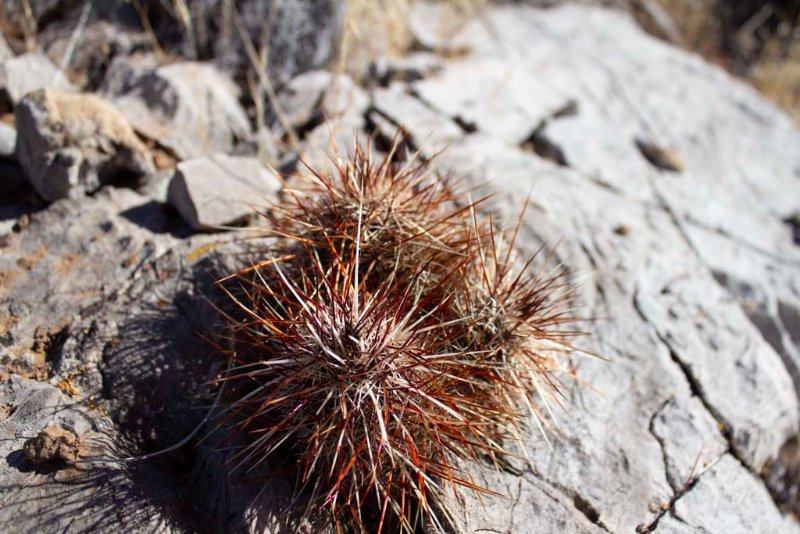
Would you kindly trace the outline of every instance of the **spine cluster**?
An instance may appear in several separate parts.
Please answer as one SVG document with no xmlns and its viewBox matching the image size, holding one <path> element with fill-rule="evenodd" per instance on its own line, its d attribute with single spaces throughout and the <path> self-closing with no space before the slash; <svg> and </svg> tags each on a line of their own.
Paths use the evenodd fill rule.
<svg viewBox="0 0 800 534">
<path fill-rule="evenodd" d="M 225 353 L 231 368 L 222 378 L 227 388 L 228 411 L 244 445 L 233 463 L 252 470 L 277 453 L 291 459 L 311 503 L 325 508 L 338 531 L 414 531 L 421 521 L 438 529 L 448 519 L 443 494 L 464 489 L 492 493 L 475 482 L 463 468 L 464 462 L 508 456 L 508 444 L 522 440 L 531 421 L 545 428 L 550 405 L 559 401 L 559 376 L 568 372 L 569 339 L 577 333 L 563 327 L 575 321 L 565 304 L 570 290 L 561 269 L 532 271 L 533 258 L 522 260 L 515 248 L 519 226 L 506 231 L 497 229 L 490 217 L 479 216 L 478 203 L 415 158 L 398 163 L 393 153 L 376 161 L 369 152 L 358 148 L 351 157 L 337 163 L 335 172 L 293 177 L 283 202 L 266 213 L 271 243 L 258 248 L 256 261 L 219 282 L 231 299 L 234 311 L 226 314 L 231 334 Z"/>
</svg>

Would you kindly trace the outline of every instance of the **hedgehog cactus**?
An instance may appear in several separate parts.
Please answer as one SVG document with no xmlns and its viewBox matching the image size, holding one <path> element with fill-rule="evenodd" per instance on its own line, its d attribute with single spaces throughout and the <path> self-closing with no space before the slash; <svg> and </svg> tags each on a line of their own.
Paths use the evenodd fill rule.
<svg viewBox="0 0 800 534">
<path fill-rule="evenodd" d="M 279 449 L 290 456 L 312 502 L 323 504 L 338 530 L 412 532 L 422 521 L 440 530 L 448 515 L 442 499 L 447 488 L 493 493 L 475 483 L 462 467 L 463 462 L 507 456 L 506 444 L 523 438 L 531 416 L 543 430 L 546 425 L 542 409 L 558 396 L 559 374 L 568 373 L 567 361 L 572 333 L 561 326 L 574 321 L 564 304 L 569 289 L 561 270 L 548 274 L 529 272 L 530 262 L 520 262 L 515 251 L 516 232 L 499 232 L 491 219 L 479 220 L 476 205 L 418 160 L 398 164 L 391 154 L 377 161 L 365 150 L 357 149 L 350 159 L 338 162 L 335 173 L 299 176 L 300 186 L 285 193 L 288 200 L 268 213 L 270 233 L 279 237 L 277 246 L 264 247 L 257 262 L 219 282 L 237 308 L 230 315 L 230 370 L 220 379 L 228 385 L 228 410 L 245 446 L 233 458 L 236 467 L 255 468 Z"/>
</svg>

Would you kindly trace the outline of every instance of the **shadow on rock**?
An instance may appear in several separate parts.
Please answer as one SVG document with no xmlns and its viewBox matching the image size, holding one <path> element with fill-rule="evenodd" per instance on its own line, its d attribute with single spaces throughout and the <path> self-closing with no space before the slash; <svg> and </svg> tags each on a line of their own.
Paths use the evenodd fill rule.
<svg viewBox="0 0 800 534">
<path fill-rule="evenodd" d="M 133 294 L 127 310 L 118 323 L 117 335 L 107 343 L 103 361 L 103 396 L 110 401 L 112 415 L 126 441 L 132 444 L 133 456 L 150 454 L 169 449 L 175 449 L 146 460 L 131 463 L 126 470 L 133 486 L 183 531 L 244 531 L 250 524 L 276 532 L 299 532 L 301 519 L 288 511 L 296 507 L 292 501 L 296 470 L 270 464 L 256 472 L 232 471 L 238 438 L 230 433 L 223 408 L 214 407 L 218 392 L 211 382 L 226 363 L 212 343 L 218 341 L 223 324 L 215 305 L 225 306 L 225 300 L 213 282 L 229 271 L 223 264 L 237 261 L 235 252 L 220 250 L 213 256 L 187 267 L 178 253 L 170 253 L 158 260 L 148 277 Z"/>
</svg>

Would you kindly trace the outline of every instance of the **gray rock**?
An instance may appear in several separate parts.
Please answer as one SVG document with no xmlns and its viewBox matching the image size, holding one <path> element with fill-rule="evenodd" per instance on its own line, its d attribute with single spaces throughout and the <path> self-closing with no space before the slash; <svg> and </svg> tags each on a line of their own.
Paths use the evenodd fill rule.
<svg viewBox="0 0 800 534">
<path fill-rule="evenodd" d="M 414 86 L 421 99 L 444 114 L 462 121 L 510 143 L 519 144 L 529 137 L 544 120 L 565 107 L 573 100 L 573 92 L 552 87 L 549 83 L 543 83 L 540 74 L 523 66 L 491 58 L 477 58 L 468 62 L 454 62 L 439 77 L 423 80 Z"/>
<path fill-rule="evenodd" d="M 409 92 L 403 84 L 396 83 L 385 89 L 377 89 L 373 95 L 374 106 L 379 115 L 375 120 L 378 127 L 385 136 L 392 138 L 396 135 L 398 129 L 411 140 L 415 148 L 422 150 L 423 154 L 430 156 L 446 148 L 463 136 L 464 132 L 458 127 L 456 123 L 432 109 L 423 101 Z"/>
<path fill-rule="evenodd" d="M 415 52 L 399 58 L 378 58 L 370 65 L 370 74 L 382 84 L 387 85 L 392 81 L 398 81 L 411 82 L 423 79 L 441 71 L 443 67 L 444 61 L 440 55 L 428 52 Z"/>
<path fill-rule="evenodd" d="M 263 206 L 281 187 L 281 183 L 274 173 L 266 168 L 256 158 L 236 157 L 219 154 L 182 162 L 178 166 L 169 184 L 168 201 L 191 227 L 197 230 L 218 229 L 223 226 L 239 223 L 247 219 L 253 211 L 253 206 Z"/>
<path fill-rule="evenodd" d="M 444 117 L 479 118 L 490 101 L 496 116 L 475 122 L 477 128 L 441 156 L 438 164 L 463 176 L 491 180 L 490 191 L 502 193 L 490 206 L 512 218 L 523 197 L 530 194 L 532 207 L 524 219 L 528 234 L 549 243 L 560 241 L 561 254 L 583 281 L 581 293 L 589 315 L 607 318 L 593 330 L 591 350 L 611 357 L 614 369 L 593 361 L 580 362 L 578 374 L 602 393 L 602 398 L 575 390 L 552 453 L 545 447 L 534 448 L 533 471 L 566 502 L 577 503 L 567 517 L 579 514 L 614 532 L 682 524 L 662 507 L 687 499 L 704 484 L 714 492 L 723 492 L 732 483 L 703 470 L 733 450 L 746 483 L 735 483 L 737 495 L 759 494 L 756 500 L 725 494 L 740 509 L 718 521 L 712 498 L 691 498 L 697 507 L 691 522 L 710 531 L 748 531 L 751 518 L 763 512 L 765 521 L 779 529 L 797 531 L 797 525 L 783 520 L 774 504 L 763 505 L 764 483 L 753 475 L 797 431 L 798 403 L 789 373 L 797 375 L 791 331 L 798 292 L 797 249 L 783 220 L 793 210 L 787 196 L 797 188 L 798 150 L 777 150 L 798 145 L 800 136 L 785 116 L 747 88 L 696 58 L 648 38 L 625 17 L 598 9 L 567 7 L 541 12 L 524 7 L 492 7 L 479 22 L 465 25 L 451 40 L 469 47 L 473 54 L 446 66 L 440 76 L 415 84 L 415 91 Z M 637 138 L 657 139 L 683 156 L 683 173 L 663 173 L 645 161 L 634 143 Z M 536 74 L 515 88 L 498 85 L 498 99 L 479 98 L 468 73 L 481 80 L 487 64 L 499 70 Z M 514 110 L 501 99 L 549 92 L 548 103 L 570 95 L 577 104 L 577 115 L 566 116 L 549 106 L 525 118 L 525 101 Z M 565 157 L 566 166 L 557 166 L 517 147 L 527 127 L 548 139 Z M 530 513 L 508 506 L 504 516 L 492 517 L 493 528 L 535 529 Z M 484 511 L 467 505 L 466 515 L 486 522 Z M 694 473 L 700 480 L 683 491 L 686 480 Z M 532 478 L 523 473 L 523 486 Z"/>
<path fill-rule="evenodd" d="M 108 102 L 95 96 L 49 91 L 39 91 L 24 98 L 16 108 L 17 125 L 19 130 L 16 154 L 31 184 L 42 197 L 49 201 L 96 191 L 102 185 L 133 176 L 141 176 L 154 171 L 148 149 L 138 138 L 126 118 Z"/>
<path fill-rule="evenodd" d="M 4 36 L 0 36 L 0 62 L 3 62 L 9 58 L 14 56 L 13 52 L 8 45 L 6 41 Z"/>
<path fill-rule="evenodd" d="M 146 56 L 142 58 L 122 58 L 112 64 L 102 91 L 130 121 L 138 132 L 166 147 L 183 160 L 218 152 L 229 152 L 238 140 L 246 140 L 252 135 L 250 125 L 242 108 L 238 101 L 239 91 L 232 81 L 210 64 L 187 62 L 150 69 L 154 61 Z"/>
<path fill-rule="evenodd" d="M 697 476 L 725 453 L 728 449 L 728 444 L 721 434 L 716 421 L 697 398 L 669 399 L 651 421 L 651 431 L 661 444 L 665 460 L 668 480 L 675 491 L 681 491 Z"/>
<path fill-rule="evenodd" d="M 674 517 L 690 527 L 693 532 L 744 532 L 751 531 L 776 532 L 796 532 L 798 527 L 795 522 L 781 517 L 770 497 L 760 480 L 729 455 L 725 455 L 698 480 L 697 484 L 684 496 L 678 499 L 674 506 Z"/>
<path fill-rule="evenodd" d="M 279 87 L 301 73 L 326 67 L 335 56 L 345 18 L 345 3 L 335 0 L 286 0 L 273 5 L 256 0 L 247 0 L 236 4 L 248 36 L 256 50 L 269 49 L 267 73 L 272 83 Z M 246 49 L 240 32 L 234 27 L 217 36 L 213 44 L 218 60 L 227 65 L 252 66 L 247 59 Z M 208 10 L 211 16 L 221 17 L 225 15 L 218 10 Z M 212 27 L 225 27 L 215 22 Z"/>
<path fill-rule="evenodd" d="M 331 74 L 330 72 L 317 70 L 302 74 L 292 79 L 278 95 L 278 104 L 286 122 L 295 129 L 302 128 L 321 117 L 335 120 L 346 113 L 353 116 L 363 114 L 369 105 L 369 98 L 365 91 L 356 85 L 349 76 Z"/>
<path fill-rule="evenodd" d="M 531 199 L 520 228 L 519 244 L 531 253 L 543 245 L 580 285 L 573 302 L 582 316 L 595 318 L 579 326 L 591 333 L 577 344 L 610 360 L 574 356 L 571 370 L 591 388 L 561 376 L 563 399 L 546 441 L 533 425 L 524 446 L 530 462 L 512 458 L 502 470 L 479 460 L 464 467 L 477 483 L 506 496 L 464 494 L 446 501 L 460 528 L 467 531 L 522 532 L 699 532 L 800 531 L 796 522 L 782 516 L 758 471 L 798 429 L 798 324 L 800 320 L 800 266 L 791 227 L 783 222 L 797 210 L 800 134 L 789 119 L 752 90 L 697 58 L 647 36 L 627 17 L 604 9 L 569 6 L 543 11 L 520 5 L 489 5 L 478 21 L 460 24 L 448 43 L 471 54 L 445 60 L 440 74 L 375 91 L 369 124 L 388 137 L 399 129 L 428 156 L 447 146 L 434 163 L 475 189 L 473 195 L 496 194 L 482 206 L 501 222 L 513 226 L 527 197 Z M 114 414 L 109 436 L 129 435 L 133 451 L 169 446 L 192 430 L 209 402 L 203 385 L 218 372 L 213 350 L 195 332 L 214 332 L 217 315 L 204 298 L 213 294 L 213 280 L 246 255 L 243 231 L 178 238 L 174 215 L 134 191 L 106 188 L 89 198 L 63 200 L 30 217 L 29 226 L 4 236 L 0 265 L 0 304 L 13 319 L 0 323 L 4 372 L 22 374 L 29 367 L 48 384 L 33 383 L 49 400 L 63 395 L 53 386 L 83 368 L 70 382 Z M 126 473 L 87 481 L 74 500 L 55 506 L 64 487 L 36 474 L 36 489 L 13 493 L 32 476 L 4 455 L 0 460 L 0 489 L 13 505 L 0 511 L 0 522 L 32 531 L 37 519 L 56 530 L 86 530 L 83 509 L 100 510 L 101 530 L 252 531 L 286 531 L 282 507 L 293 488 L 292 476 L 246 486 L 229 476 L 224 466 L 235 448 L 218 429 L 204 442 L 163 461 L 140 463 L 135 496 Z M 663 172 L 646 161 L 635 145 L 637 139 L 655 140 L 683 156 L 681 173 Z M 203 161 L 198 181 L 211 199 L 241 185 L 227 177 L 215 180 Z M 353 101 L 337 119 L 355 132 L 364 132 L 362 107 Z M 530 141 L 538 135 L 564 156 L 560 165 L 541 156 Z M 2 445 L 9 454 L 21 450 L 24 438 L 14 431 Z M 325 123 L 307 133 L 303 151 L 326 135 Z M 28 396 L 19 396 L 13 418 L 25 416 Z M 434 24 L 442 4 L 426 6 L 425 16 Z M 30 424 L 24 437 L 36 435 L 42 427 Z M 250 192 L 245 202 L 259 202 L 261 196 Z M 495 81 L 494 90 L 473 81 Z M 311 113 L 324 105 L 317 95 Z"/>
<path fill-rule="evenodd" d="M 7 59 L 0 64 L 0 96 L 12 106 L 16 105 L 24 96 L 33 91 L 44 89 L 49 89 L 61 91 L 74 91 L 74 87 L 63 73 L 43 54 L 36 52 L 31 52 Z"/>
<path fill-rule="evenodd" d="M 331 82 L 332 74 L 327 71 L 316 70 L 302 74 L 292 79 L 280 92 L 278 102 L 285 119 L 290 127 L 297 128 L 310 122 L 319 108 L 323 93 Z"/>
<path fill-rule="evenodd" d="M 0 158 L 12 158 L 15 153 L 17 134 L 16 128 L 0 121 Z"/>
<path fill-rule="evenodd" d="M 335 159 L 346 156 L 352 153 L 356 145 L 366 146 L 368 138 L 364 130 L 365 120 L 362 114 L 354 110 L 324 122 L 316 127 L 306 135 L 300 157 L 301 161 L 299 171 L 306 172 L 308 168 L 318 171 L 329 171 L 333 169 Z"/>
<path fill-rule="evenodd" d="M 548 121 L 537 135 L 557 148 L 560 154 L 564 159 L 563 163 L 594 179 L 599 184 L 616 190 L 628 196 L 646 201 L 653 201 L 654 193 L 651 183 L 654 172 L 636 148 L 630 132 L 626 132 L 598 114 L 578 112 L 578 115 Z"/>
</svg>

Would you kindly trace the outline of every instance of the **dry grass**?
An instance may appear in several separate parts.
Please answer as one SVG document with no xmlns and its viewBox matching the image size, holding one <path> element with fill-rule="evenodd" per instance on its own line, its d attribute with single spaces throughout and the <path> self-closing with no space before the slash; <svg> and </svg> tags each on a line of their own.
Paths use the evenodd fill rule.
<svg viewBox="0 0 800 534">
<path fill-rule="evenodd" d="M 758 89 L 775 102 L 791 113 L 797 123 L 800 124 L 800 39 L 792 45 L 788 53 L 778 51 L 779 45 L 775 42 L 769 43 L 764 58 L 754 65 L 749 72 L 749 77 Z"/>
<path fill-rule="evenodd" d="M 785 34 L 782 38 L 775 34 L 766 37 L 756 36 L 757 27 L 749 28 L 748 24 L 757 24 L 763 15 L 772 13 L 764 9 L 753 16 L 742 28 L 739 38 L 758 50 L 743 63 L 731 58 L 724 42 L 734 36 L 724 34 L 732 30 L 722 28 L 718 7 L 718 0 L 657 0 L 681 30 L 684 46 L 699 53 L 710 60 L 732 69 L 743 76 L 769 98 L 785 109 L 800 123 L 800 45 L 799 30 L 791 20 L 782 23 L 778 33 Z M 796 37 L 786 39 L 792 32 Z M 757 42 L 764 39 L 763 46 Z"/>
</svg>

